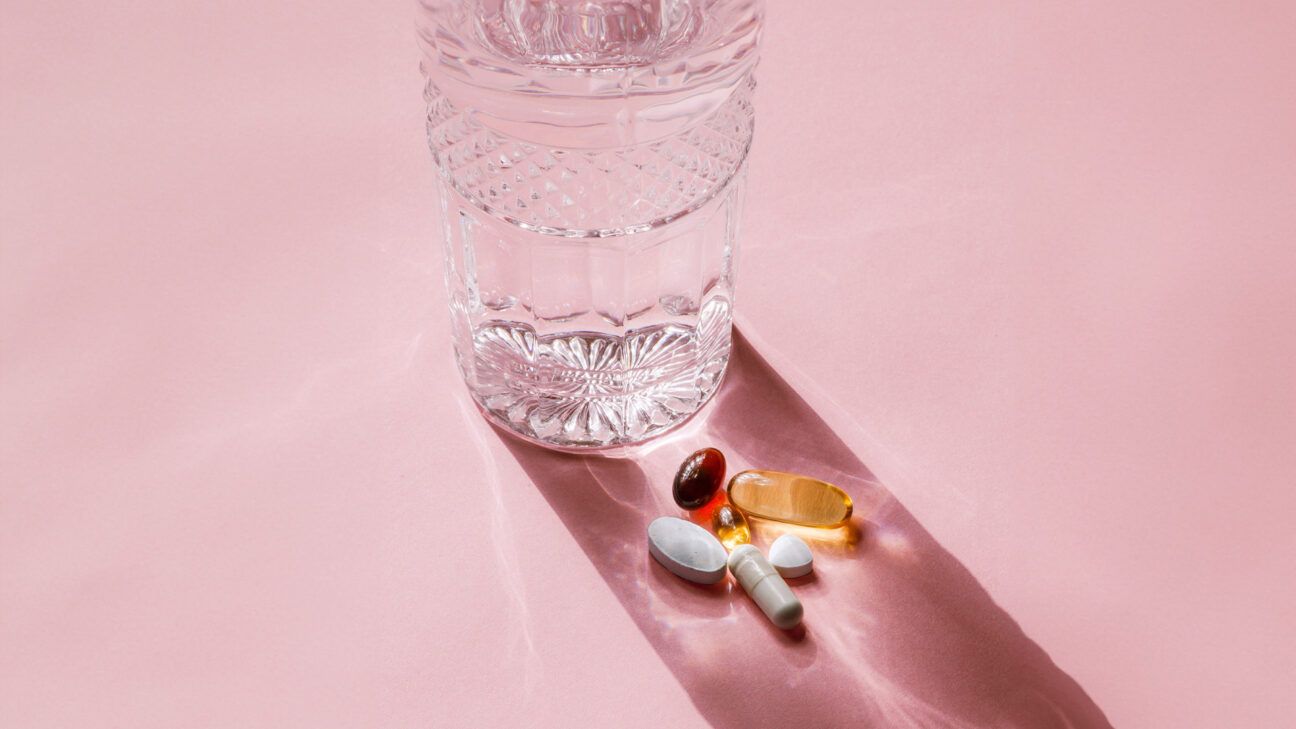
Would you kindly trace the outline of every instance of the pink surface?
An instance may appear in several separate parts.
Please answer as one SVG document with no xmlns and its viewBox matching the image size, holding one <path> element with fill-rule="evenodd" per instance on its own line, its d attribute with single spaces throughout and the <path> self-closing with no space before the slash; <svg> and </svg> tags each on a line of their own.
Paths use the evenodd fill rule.
<svg viewBox="0 0 1296 729">
<path fill-rule="evenodd" d="M 1296 110 L 1294 10 L 1277 4 L 1189 9 L 1152 3 L 940 8 L 820 2 L 817 16 L 773 2 L 762 69 L 740 276 L 743 339 L 719 402 L 686 431 L 632 460 L 573 459 L 503 440 L 474 414 L 450 364 L 429 160 L 423 137 L 411 7 L 395 4 L 239 3 L 108 7 L 98 3 L 9 3 L 0 26 L 0 235 L 0 726 L 684 726 L 829 725 L 1280 727 L 1296 712 L 1296 532 L 1289 526 L 1296 503 Z M 703 442 L 721 444 L 735 462 L 812 469 L 840 480 L 860 502 L 859 541 L 820 544 L 819 576 L 797 587 L 808 604 L 805 634 L 771 631 L 740 594 L 695 590 L 672 579 L 643 556 L 641 523 L 668 507 L 672 461 Z"/>
</svg>

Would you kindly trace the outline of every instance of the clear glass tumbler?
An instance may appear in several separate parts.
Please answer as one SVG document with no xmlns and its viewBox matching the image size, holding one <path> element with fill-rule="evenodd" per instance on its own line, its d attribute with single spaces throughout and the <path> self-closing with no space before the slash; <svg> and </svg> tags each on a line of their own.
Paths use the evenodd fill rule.
<svg viewBox="0 0 1296 729">
<path fill-rule="evenodd" d="M 457 362 L 474 399 L 489 418 L 529 440 L 564 449 L 603 448 L 641 442 L 680 424 L 698 410 L 716 390 L 728 362 L 734 292 L 734 267 L 745 163 L 753 132 L 752 94 L 763 5 L 761 0 L 421 0 L 428 140 L 439 172 L 448 286 Z"/>
</svg>

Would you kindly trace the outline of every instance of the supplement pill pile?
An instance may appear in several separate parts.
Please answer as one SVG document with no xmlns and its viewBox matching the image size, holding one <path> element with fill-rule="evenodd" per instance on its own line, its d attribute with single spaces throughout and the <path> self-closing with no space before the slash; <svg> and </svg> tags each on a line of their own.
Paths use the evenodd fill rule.
<svg viewBox="0 0 1296 729">
<path fill-rule="evenodd" d="M 673 517 L 659 517 L 649 525 L 649 551 L 668 570 L 684 579 L 703 584 L 713 584 L 723 579 L 726 568 L 768 617 L 778 628 L 789 629 L 801 623 L 804 608 L 785 580 L 805 576 L 813 570 L 813 556 L 806 542 L 794 534 L 783 534 L 770 546 L 768 559 L 751 542 L 750 517 L 820 528 L 834 528 L 848 523 L 854 506 L 848 494 L 836 486 L 808 476 L 767 470 L 746 470 L 734 476 L 721 494 L 727 469 L 724 455 L 716 448 L 706 448 L 689 455 L 680 465 L 671 488 L 674 501 L 683 509 L 699 512 L 698 519 L 706 519 L 707 512 L 714 535 L 692 522 Z"/>
</svg>

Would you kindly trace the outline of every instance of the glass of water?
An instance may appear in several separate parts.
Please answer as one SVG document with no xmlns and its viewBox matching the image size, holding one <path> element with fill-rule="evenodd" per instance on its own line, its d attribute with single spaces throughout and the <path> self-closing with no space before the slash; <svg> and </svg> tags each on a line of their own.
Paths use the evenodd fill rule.
<svg viewBox="0 0 1296 729">
<path fill-rule="evenodd" d="M 447 281 L 457 362 L 475 402 L 490 419 L 525 438 L 555 448 L 586 450 L 640 443 L 682 423 L 706 403 L 721 381 L 729 357 L 736 252 L 746 158 L 753 133 L 752 95 L 763 6 L 760 0 L 422 0 L 421 31 L 429 144 L 439 173 Z"/>
</svg>

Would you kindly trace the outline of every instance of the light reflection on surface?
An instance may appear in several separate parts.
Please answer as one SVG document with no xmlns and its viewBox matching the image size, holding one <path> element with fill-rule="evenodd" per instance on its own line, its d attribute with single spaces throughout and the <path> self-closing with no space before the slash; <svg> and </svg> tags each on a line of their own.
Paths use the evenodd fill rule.
<svg viewBox="0 0 1296 729">
<path fill-rule="evenodd" d="M 508 447 L 626 611 L 706 719 L 719 729 L 749 729 L 754 726 L 1018 727 L 1107 727 L 1105 718 L 1080 687 L 1048 659 L 954 557 L 938 545 L 835 433 L 739 335 L 728 375 L 716 402 L 681 430 L 631 454 L 579 456 L 549 451 L 501 434 Z M 704 587 L 678 579 L 650 558 L 644 545 L 646 525 L 660 515 L 686 516 L 705 526 L 719 499 L 687 516 L 670 495 L 673 475 L 684 457 L 706 445 L 724 450 L 730 472 L 757 467 L 807 474 L 837 484 L 853 498 L 856 514 L 842 528 L 818 529 L 751 518 L 753 544 L 764 550 L 782 533 L 796 533 L 812 547 L 815 571 L 790 583 L 807 609 L 802 629 L 779 631 L 731 580 Z"/>
<path fill-rule="evenodd" d="M 787 523 L 749 517 L 754 535 L 758 535 L 762 543 L 769 544 L 784 534 L 793 534 L 806 541 L 816 556 L 821 553 L 846 554 L 859 547 L 866 527 L 858 516 L 853 516 L 849 521 L 839 527 L 825 528 L 809 527 Z"/>
</svg>

